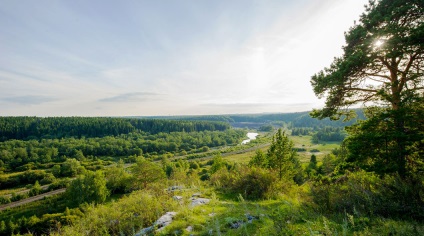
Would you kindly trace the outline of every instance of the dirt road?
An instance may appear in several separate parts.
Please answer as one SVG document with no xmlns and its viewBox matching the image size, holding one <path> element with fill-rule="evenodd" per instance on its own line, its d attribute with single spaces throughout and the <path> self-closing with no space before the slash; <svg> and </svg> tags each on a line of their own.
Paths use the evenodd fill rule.
<svg viewBox="0 0 424 236">
<path fill-rule="evenodd" d="M 66 188 L 62 188 L 62 189 L 55 190 L 32 197 L 27 198 L 22 200 L 10 203 L 3 205 L 0 206 L 0 211 L 10 208 L 12 208 L 29 203 L 35 201 L 40 200 L 47 196 L 57 195 L 66 191 Z"/>
</svg>

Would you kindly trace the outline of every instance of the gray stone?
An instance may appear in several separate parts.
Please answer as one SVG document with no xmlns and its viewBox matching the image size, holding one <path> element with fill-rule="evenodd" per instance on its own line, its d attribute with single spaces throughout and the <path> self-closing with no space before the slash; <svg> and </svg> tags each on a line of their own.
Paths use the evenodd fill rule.
<svg viewBox="0 0 424 236">
<path fill-rule="evenodd" d="M 233 229 L 237 229 L 243 225 L 243 221 L 234 221 L 236 222 L 231 222 L 230 224 L 230 228 Z"/>
<path fill-rule="evenodd" d="M 193 227 L 192 226 L 188 226 L 186 229 L 187 232 L 189 232 L 193 231 Z"/>
<path fill-rule="evenodd" d="M 145 228 L 141 229 L 138 233 L 135 234 L 135 236 L 142 236 L 147 235 L 153 232 L 154 228 L 154 226 L 152 226 Z"/>
<path fill-rule="evenodd" d="M 207 204 L 210 202 L 210 199 L 204 198 L 191 198 L 191 200 L 190 198 L 191 202 L 190 206 L 193 207 L 200 205 Z"/>
<path fill-rule="evenodd" d="M 159 232 L 163 230 L 165 226 L 166 226 L 172 223 L 173 219 L 173 217 L 178 213 L 176 212 L 167 212 L 167 213 L 159 218 L 152 226 L 145 228 L 141 229 L 139 232 L 134 235 L 137 236 L 141 236 L 146 235 L 153 232 L 153 231 L 157 226 L 157 230 L 155 231 Z"/>
<path fill-rule="evenodd" d="M 172 191 L 184 189 L 183 188 L 182 186 L 170 186 L 172 187 L 168 187 L 168 191 Z"/>
<path fill-rule="evenodd" d="M 173 199 L 179 201 L 180 201 L 184 198 L 181 196 L 173 196 Z"/>
<path fill-rule="evenodd" d="M 167 212 L 167 213 L 159 218 L 153 225 L 158 227 L 158 231 L 162 230 L 164 227 L 168 225 L 172 222 L 173 218 L 177 213 L 178 212 Z"/>
</svg>

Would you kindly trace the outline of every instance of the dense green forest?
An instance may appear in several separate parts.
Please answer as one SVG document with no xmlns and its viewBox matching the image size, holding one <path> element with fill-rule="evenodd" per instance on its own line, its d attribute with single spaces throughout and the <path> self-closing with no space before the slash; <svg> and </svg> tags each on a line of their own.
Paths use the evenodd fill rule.
<svg viewBox="0 0 424 236">
<path fill-rule="evenodd" d="M 139 131 L 152 134 L 176 132 L 219 131 L 227 130 L 231 127 L 223 122 L 211 122 L 195 121 L 173 120 L 145 119 L 136 119 L 88 117 L 49 117 L 45 118 L 35 117 L 0 117 L 0 140 L 17 139 L 51 138 L 74 137 L 78 138 L 85 137 L 96 137 L 111 136 Z"/>
<path fill-rule="evenodd" d="M 203 147 L 216 147 L 226 145 L 233 145 L 238 144 L 245 134 L 243 130 L 235 130 L 232 129 L 224 131 L 178 132 L 152 134 L 136 133 L 124 134 L 116 136 L 110 136 L 95 138 L 83 138 L 79 139 L 73 138 L 31 140 L 26 141 L 18 140 L 13 140 L 5 141 L 0 143 L 0 168 L 9 169 L 13 170 L 28 163 L 40 163 L 59 162 L 63 161 L 67 158 L 75 158 L 79 160 L 96 157 L 121 157 L 125 159 L 129 156 L 134 155 L 139 156 L 144 155 L 148 157 L 152 155 L 170 153 L 174 154 L 181 153 L 192 153 Z"/>
</svg>

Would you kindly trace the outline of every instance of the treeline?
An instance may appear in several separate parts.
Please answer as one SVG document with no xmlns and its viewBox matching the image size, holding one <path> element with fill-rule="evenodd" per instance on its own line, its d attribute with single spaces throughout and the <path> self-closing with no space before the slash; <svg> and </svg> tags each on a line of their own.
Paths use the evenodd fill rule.
<svg viewBox="0 0 424 236">
<path fill-rule="evenodd" d="M 127 157 L 133 155 L 139 156 L 144 155 L 153 155 L 169 153 L 193 153 L 204 147 L 213 147 L 239 144 L 245 135 L 245 131 L 240 130 L 229 129 L 225 131 L 178 132 L 151 134 L 135 133 L 93 138 L 82 138 L 80 139 L 72 138 L 30 140 L 26 141 L 20 140 L 11 140 L 0 142 L 0 168 L 8 170 L 25 169 L 25 165 L 29 163 L 39 163 L 62 162 L 69 158 L 74 158 L 78 160 L 82 160 L 87 157 Z"/>
<path fill-rule="evenodd" d="M 85 137 L 93 137 L 116 136 L 122 134 L 126 134 L 137 131 L 140 131 L 152 134 L 176 132 L 222 131 L 229 129 L 230 125 L 224 122 L 173 120 L 148 119 L 126 118 L 94 117 L 49 117 L 45 118 L 37 117 L 0 117 L 0 141 L 15 139 L 23 140 L 30 139 L 46 139 L 68 137 L 74 137 L 78 138 Z"/>
<path fill-rule="evenodd" d="M 314 133 L 312 136 L 312 140 L 314 143 L 318 143 L 321 141 L 335 141 L 340 142 L 344 140 L 347 134 L 345 132 L 343 127 L 328 127 L 328 126 L 318 130 L 318 132 Z"/>
<path fill-rule="evenodd" d="M 308 135 L 312 134 L 315 130 L 315 129 L 307 127 L 304 127 L 300 128 L 293 128 L 291 134 L 293 136 L 299 136 Z"/>
<path fill-rule="evenodd" d="M 313 135 L 312 136 L 312 140 L 314 143 L 318 143 L 321 141 L 333 141 L 340 142 L 344 140 L 347 134 L 343 127 L 336 127 L 330 126 L 318 127 L 316 126 L 312 128 L 309 127 L 293 128 L 291 134 L 293 136 Z"/>
<path fill-rule="evenodd" d="M 348 126 L 354 124 L 358 120 L 364 120 L 365 118 L 363 111 L 359 109 L 353 111 L 357 113 L 357 118 L 353 119 L 348 122 L 343 122 L 343 120 L 333 121 L 328 118 L 320 120 L 310 117 L 309 112 L 284 113 L 274 114 L 257 114 L 235 115 L 219 115 L 197 116 L 172 116 L 168 117 L 162 116 L 150 117 L 148 118 L 163 119 L 181 120 L 202 121 L 215 121 L 226 122 L 230 124 L 241 123 L 252 123 L 269 124 L 275 122 L 283 122 L 289 124 L 293 127 L 319 127 L 330 126 L 343 127 Z"/>
</svg>

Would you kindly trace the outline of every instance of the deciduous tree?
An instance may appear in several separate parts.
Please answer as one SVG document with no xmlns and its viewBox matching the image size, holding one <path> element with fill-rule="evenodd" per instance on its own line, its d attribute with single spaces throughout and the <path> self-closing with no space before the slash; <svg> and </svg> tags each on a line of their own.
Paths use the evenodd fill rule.
<svg viewBox="0 0 424 236">
<path fill-rule="evenodd" d="M 92 202 L 96 203 L 100 203 L 104 202 L 109 194 L 109 191 L 106 186 L 106 180 L 103 172 L 99 171 L 94 172 L 90 171 L 86 171 L 85 175 L 81 175 L 70 184 L 66 191 L 66 195 L 71 202 L 75 202 L 79 204 L 85 202 L 92 203 Z"/>
</svg>

